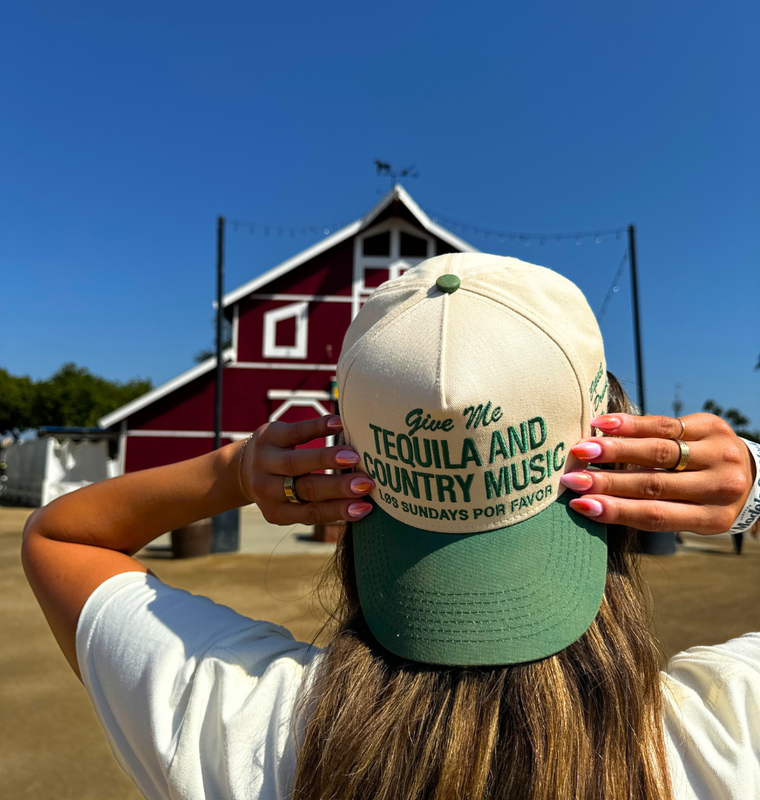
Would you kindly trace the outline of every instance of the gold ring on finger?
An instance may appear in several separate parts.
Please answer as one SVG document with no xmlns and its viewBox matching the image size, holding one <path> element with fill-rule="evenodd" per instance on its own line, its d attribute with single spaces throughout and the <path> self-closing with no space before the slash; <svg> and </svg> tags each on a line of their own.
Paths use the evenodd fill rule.
<svg viewBox="0 0 760 800">
<path fill-rule="evenodd" d="M 678 463 L 668 471 L 675 472 L 679 472 L 684 470 L 689 462 L 690 454 L 689 448 L 687 444 L 679 439 L 672 439 L 678 445 L 680 452 Z"/>
<path fill-rule="evenodd" d="M 284 480 L 284 494 L 289 502 L 297 504 L 305 504 L 307 501 L 302 500 L 297 494 L 296 489 L 295 482 L 299 476 L 294 477 L 290 476 L 286 476 Z"/>
<path fill-rule="evenodd" d="M 683 420 L 679 418 L 674 418 L 680 423 L 681 427 L 681 430 L 680 434 L 676 437 L 675 441 L 681 440 L 684 438 L 685 434 L 685 424 Z"/>
</svg>

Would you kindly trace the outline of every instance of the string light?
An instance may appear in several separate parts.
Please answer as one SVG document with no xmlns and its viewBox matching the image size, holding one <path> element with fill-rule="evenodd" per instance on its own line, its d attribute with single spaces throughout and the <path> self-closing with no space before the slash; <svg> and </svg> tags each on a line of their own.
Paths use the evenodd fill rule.
<svg viewBox="0 0 760 800">
<path fill-rule="evenodd" d="M 470 234 L 488 239 L 492 237 L 503 243 L 507 241 L 511 244 L 520 243 L 527 247 L 532 241 L 544 245 L 553 242 L 558 245 L 568 241 L 574 241 L 576 245 L 580 245 L 587 239 L 599 245 L 604 237 L 614 236 L 617 240 L 621 239 L 625 231 L 625 227 L 588 231 L 552 233 L 531 233 L 490 229 L 455 220 L 439 214 L 430 214 L 432 221 L 453 229 L 457 229 L 464 234 Z M 271 229 L 281 236 L 287 232 L 291 237 L 302 236 L 327 236 L 345 226 L 340 224 L 303 226 L 266 224 L 235 219 L 228 219 L 232 229 L 235 233 L 240 229 L 246 230 L 250 234 L 262 233 L 267 237 Z"/>
<path fill-rule="evenodd" d="M 441 214 L 430 213 L 433 222 L 440 223 L 449 228 L 458 229 L 464 233 L 471 232 L 476 235 L 481 235 L 485 238 L 492 236 L 497 237 L 500 242 L 507 240 L 513 244 L 518 241 L 526 245 L 533 241 L 538 241 L 542 246 L 553 239 L 557 245 L 572 239 L 578 246 L 587 238 L 598 244 L 606 237 L 614 235 L 616 239 L 621 239 L 625 231 L 625 227 L 584 231 L 553 233 L 532 233 L 498 230 L 485 228 L 456 220 Z"/>
<path fill-rule="evenodd" d="M 280 238 L 287 234 L 291 237 L 326 236 L 345 226 L 341 224 L 300 226 L 252 222 L 236 219 L 226 219 L 232 232 L 244 231 L 251 235 L 260 234 L 267 236 L 275 232 Z"/>
<path fill-rule="evenodd" d="M 597 320 L 600 324 L 604 317 L 610 302 L 614 294 L 620 291 L 619 281 L 622 277 L 625 266 L 628 260 L 629 255 L 628 248 L 626 248 L 614 277 L 597 316 Z"/>
</svg>

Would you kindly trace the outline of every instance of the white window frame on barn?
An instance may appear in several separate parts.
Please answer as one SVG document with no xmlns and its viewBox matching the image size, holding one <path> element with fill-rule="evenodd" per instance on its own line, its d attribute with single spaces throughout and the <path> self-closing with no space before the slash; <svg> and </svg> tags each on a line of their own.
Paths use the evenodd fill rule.
<svg viewBox="0 0 760 800">
<path fill-rule="evenodd" d="M 304 301 L 290 304 L 264 313 L 263 358 L 306 359 L 308 350 L 308 302 Z M 295 317 L 296 322 L 296 331 L 295 344 L 291 346 L 277 344 L 277 323 Z"/>
<path fill-rule="evenodd" d="M 424 231 L 398 218 L 389 220 L 367 229 L 355 237 L 354 248 L 354 261 L 352 295 L 352 319 L 357 315 L 362 305 L 369 297 L 376 287 L 365 287 L 365 272 L 369 269 L 387 269 L 389 273 L 389 280 L 396 278 L 406 270 L 419 264 L 436 254 L 435 239 Z M 364 240 L 386 232 L 390 232 L 390 251 L 388 256 L 364 256 Z M 403 232 L 427 242 L 427 255 L 418 257 L 400 256 L 401 232 Z"/>
</svg>

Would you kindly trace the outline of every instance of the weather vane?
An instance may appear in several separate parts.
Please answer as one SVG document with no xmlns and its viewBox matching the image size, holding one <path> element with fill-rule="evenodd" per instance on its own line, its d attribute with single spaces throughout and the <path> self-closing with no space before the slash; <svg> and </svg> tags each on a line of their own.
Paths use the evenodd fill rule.
<svg viewBox="0 0 760 800">
<path fill-rule="evenodd" d="M 420 176 L 414 165 L 399 170 L 395 170 L 390 163 L 383 162 L 375 158 L 374 163 L 376 167 L 376 174 L 379 176 L 385 176 L 390 178 L 391 182 L 391 189 L 395 184 L 398 178 L 405 178 L 403 177 L 416 178 Z"/>
</svg>

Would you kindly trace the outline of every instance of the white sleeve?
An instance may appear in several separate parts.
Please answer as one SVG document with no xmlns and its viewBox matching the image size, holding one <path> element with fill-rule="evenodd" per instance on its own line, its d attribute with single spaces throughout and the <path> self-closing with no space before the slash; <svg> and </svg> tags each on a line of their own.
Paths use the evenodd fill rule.
<svg viewBox="0 0 760 800">
<path fill-rule="evenodd" d="M 728 533 L 740 533 L 749 529 L 760 516 L 760 444 L 742 438 L 748 448 L 756 466 L 756 475 L 754 483 L 746 502 Z"/>
<path fill-rule="evenodd" d="M 667 674 L 663 675 L 663 710 L 666 736 L 669 746 L 671 773 L 674 785 L 674 796 L 705 799 L 738 800 L 760 797 L 760 633 L 751 633 L 721 645 L 696 647 L 678 654 L 671 660 Z"/>
<path fill-rule="evenodd" d="M 252 693 L 257 685 L 253 675 L 263 675 L 278 658 L 303 668 L 306 645 L 296 642 L 285 628 L 266 622 L 254 621 L 208 599 L 169 586 L 143 573 L 123 573 L 104 582 L 88 599 L 78 621 L 76 640 L 77 656 L 84 684 L 119 763 L 147 798 L 166 800 L 176 795 L 169 786 L 177 776 L 170 774 L 180 740 L 186 748 L 192 725 L 186 722 L 187 714 L 209 718 L 216 715 L 217 694 L 228 689 L 240 667 L 220 665 L 229 675 L 219 675 L 220 669 L 216 653 L 243 648 L 248 660 L 244 685 Z M 197 758 L 203 758 L 203 741 L 193 748 Z"/>
</svg>

